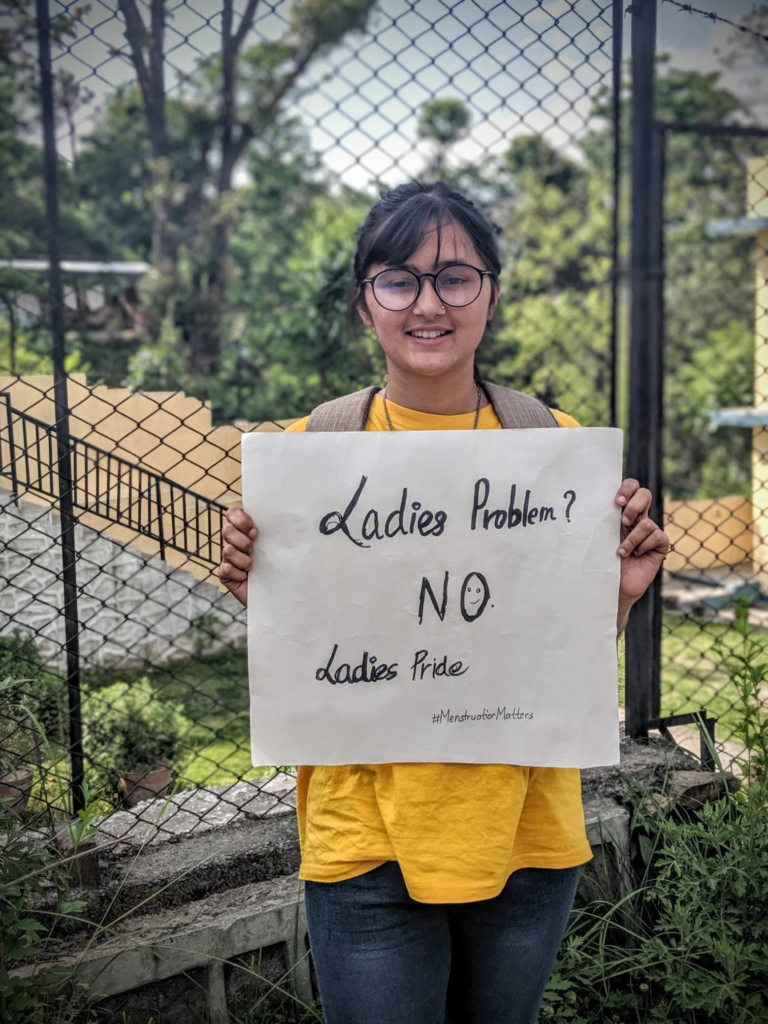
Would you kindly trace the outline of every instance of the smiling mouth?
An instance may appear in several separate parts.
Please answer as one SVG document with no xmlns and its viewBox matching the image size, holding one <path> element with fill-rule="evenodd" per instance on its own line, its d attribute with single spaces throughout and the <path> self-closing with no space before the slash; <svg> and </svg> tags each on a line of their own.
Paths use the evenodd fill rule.
<svg viewBox="0 0 768 1024">
<path fill-rule="evenodd" d="M 422 329 L 417 329 L 405 332 L 412 337 L 419 340 L 429 340 L 427 341 L 437 340 L 453 333 L 451 329 L 434 329 L 430 330 Z"/>
</svg>

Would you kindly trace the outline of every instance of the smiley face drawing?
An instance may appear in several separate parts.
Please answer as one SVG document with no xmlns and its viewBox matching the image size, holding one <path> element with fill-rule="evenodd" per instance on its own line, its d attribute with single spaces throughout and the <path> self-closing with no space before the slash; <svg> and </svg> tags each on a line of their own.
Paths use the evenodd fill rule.
<svg viewBox="0 0 768 1024">
<path fill-rule="evenodd" d="M 476 571 L 467 575 L 462 584 L 460 606 L 462 615 L 465 621 L 472 622 L 481 616 L 485 609 L 490 598 L 490 592 L 487 581 L 484 575 Z"/>
</svg>

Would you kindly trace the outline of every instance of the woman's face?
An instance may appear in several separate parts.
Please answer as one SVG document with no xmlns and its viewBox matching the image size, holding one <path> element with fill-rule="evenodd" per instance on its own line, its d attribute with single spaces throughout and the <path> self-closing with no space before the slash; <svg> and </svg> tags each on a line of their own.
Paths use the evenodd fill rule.
<svg viewBox="0 0 768 1024">
<path fill-rule="evenodd" d="M 406 374 L 436 377 L 467 364 L 471 365 L 498 296 L 498 288 L 489 276 L 484 276 L 479 297 L 468 306 L 454 307 L 444 304 L 437 295 L 431 280 L 423 279 L 417 301 L 408 310 L 390 311 L 379 305 L 373 295 L 370 283 L 364 286 L 363 300 L 358 309 L 365 325 L 373 328 L 391 366 Z M 437 230 L 430 231 L 422 244 L 410 257 L 404 268 L 420 273 L 434 273 L 447 264 L 464 263 L 482 270 L 488 270 L 466 233 L 457 225 L 449 223 L 443 227 L 438 263 Z M 381 263 L 369 266 L 366 276 L 371 277 L 383 270 L 389 269 L 389 265 Z"/>
</svg>

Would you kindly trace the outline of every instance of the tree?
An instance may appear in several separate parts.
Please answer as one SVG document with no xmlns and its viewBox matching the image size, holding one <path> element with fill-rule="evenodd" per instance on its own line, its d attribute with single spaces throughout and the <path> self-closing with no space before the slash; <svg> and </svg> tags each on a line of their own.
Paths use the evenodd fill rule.
<svg viewBox="0 0 768 1024">
<path fill-rule="evenodd" d="M 198 68 L 199 84 L 190 81 L 199 134 L 198 158 L 184 191 L 183 204 L 194 209 L 192 238 L 187 231 L 182 244 L 196 265 L 189 279 L 191 290 L 181 301 L 174 299 L 189 372 L 199 378 L 209 378 L 217 369 L 221 352 L 227 286 L 228 242 L 237 204 L 232 199 L 235 170 L 249 148 L 279 118 L 282 108 L 311 62 L 349 33 L 364 29 L 374 0 L 300 0 L 292 7 L 286 34 L 280 41 L 264 41 L 245 49 L 257 12 L 258 0 L 248 0 L 239 24 L 235 25 L 234 0 L 223 0 L 220 50 L 217 56 L 203 60 Z M 180 179 L 174 174 L 164 74 L 165 0 L 151 0 L 148 26 L 143 22 L 136 0 L 119 0 L 131 57 L 136 71 L 149 131 L 152 190 L 152 256 L 154 265 L 169 277 L 161 296 L 178 295 L 179 249 L 171 247 L 169 223 L 174 186 Z"/>
<path fill-rule="evenodd" d="M 471 123 L 471 112 L 462 100 L 451 98 L 438 98 L 424 104 L 420 112 L 417 127 L 417 138 L 425 140 L 429 140 L 435 143 L 434 155 L 424 172 L 425 178 L 441 179 L 445 176 L 447 157 L 450 149 L 468 133 Z"/>
</svg>

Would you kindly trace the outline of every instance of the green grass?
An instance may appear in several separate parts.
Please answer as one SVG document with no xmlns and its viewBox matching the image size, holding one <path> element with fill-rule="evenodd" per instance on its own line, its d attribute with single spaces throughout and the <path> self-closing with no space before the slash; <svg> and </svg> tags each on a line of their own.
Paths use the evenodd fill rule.
<svg viewBox="0 0 768 1024">
<path fill-rule="evenodd" d="M 731 653 L 739 647 L 742 638 L 728 623 L 715 623 L 675 613 L 666 613 L 663 622 L 662 655 L 662 715 L 694 712 L 704 708 L 718 720 L 717 739 L 728 739 L 742 716 L 734 709 L 738 701 L 738 694 L 735 687 L 729 680 L 723 665 L 723 656 L 716 648 L 716 642 L 720 639 L 726 652 Z M 753 635 L 755 640 L 763 646 L 768 659 L 768 633 L 756 630 Z"/>
</svg>

